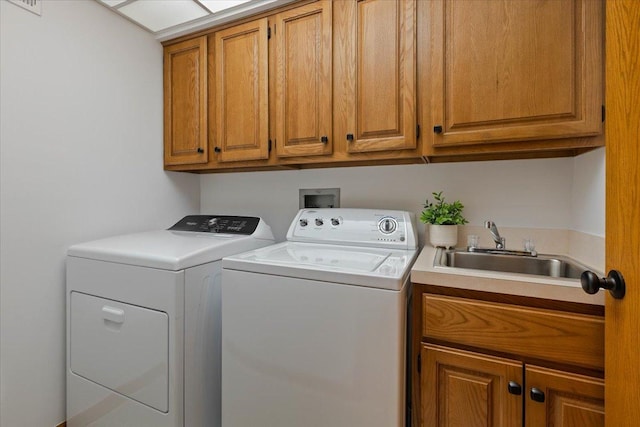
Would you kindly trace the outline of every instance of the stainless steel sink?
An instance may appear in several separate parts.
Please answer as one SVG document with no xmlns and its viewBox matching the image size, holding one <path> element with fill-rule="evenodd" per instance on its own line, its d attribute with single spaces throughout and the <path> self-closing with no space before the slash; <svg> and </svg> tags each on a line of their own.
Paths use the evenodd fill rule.
<svg viewBox="0 0 640 427">
<path fill-rule="evenodd" d="M 450 250 L 438 249 L 434 262 L 434 267 L 447 267 L 515 273 L 564 278 L 579 279 L 582 272 L 589 268 L 565 256 L 540 254 L 533 256 L 501 254 L 498 250 L 489 253 L 477 252 L 469 252 L 465 250 Z"/>
</svg>

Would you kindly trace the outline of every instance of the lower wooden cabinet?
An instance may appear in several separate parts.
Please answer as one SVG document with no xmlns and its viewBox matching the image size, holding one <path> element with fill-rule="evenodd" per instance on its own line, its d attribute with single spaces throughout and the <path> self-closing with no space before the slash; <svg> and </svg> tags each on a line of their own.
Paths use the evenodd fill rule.
<svg viewBox="0 0 640 427">
<path fill-rule="evenodd" d="M 584 427 L 604 427 L 604 380 L 525 364 L 519 361 L 435 345 L 423 344 L 421 351 L 422 366 L 421 389 L 422 426 L 445 427 L 519 427 L 523 426 L 532 427 L 542 427 L 546 426 L 561 427 L 577 426 Z"/>
<path fill-rule="evenodd" d="M 604 427 L 604 329 L 603 308 L 599 307 L 478 292 L 454 290 L 447 294 L 443 287 L 415 284 L 412 297 L 411 380 L 411 427 Z"/>
<path fill-rule="evenodd" d="M 604 426 L 604 381 L 601 379 L 548 369 L 536 366 L 525 365 L 525 383 L 527 387 L 527 392 L 525 396 L 525 426 L 543 426 L 566 427 L 574 426 L 589 427 Z M 539 399 L 534 401 L 534 394 Z"/>
<path fill-rule="evenodd" d="M 475 353 L 460 351 L 455 349 L 424 344 L 421 351 L 422 362 L 421 395 L 423 422 L 423 426 L 498 427 L 517 427 L 522 425 L 522 395 L 523 371 L 521 362 L 498 358 Z M 517 384 L 520 390 L 517 394 L 508 394 L 509 384 Z"/>
</svg>

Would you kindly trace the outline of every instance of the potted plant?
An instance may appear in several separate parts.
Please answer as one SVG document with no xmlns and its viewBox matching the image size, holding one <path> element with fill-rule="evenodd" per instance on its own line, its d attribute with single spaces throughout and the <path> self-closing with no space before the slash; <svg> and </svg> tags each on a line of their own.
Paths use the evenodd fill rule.
<svg viewBox="0 0 640 427">
<path fill-rule="evenodd" d="M 459 200 L 450 203 L 446 202 L 441 190 L 439 193 L 433 192 L 432 195 L 435 202 L 426 201 L 420 217 L 421 222 L 428 224 L 429 241 L 435 247 L 443 247 L 447 248 L 454 247 L 457 243 L 458 225 L 462 225 L 468 222 L 462 214 L 464 206 Z"/>
</svg>

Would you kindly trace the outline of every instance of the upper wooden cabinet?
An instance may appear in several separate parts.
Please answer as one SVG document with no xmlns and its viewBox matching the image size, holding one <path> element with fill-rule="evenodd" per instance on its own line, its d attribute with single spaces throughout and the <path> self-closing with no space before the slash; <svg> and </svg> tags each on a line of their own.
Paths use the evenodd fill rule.
<svg viewBox="0 0 640 427">
<path fill-rule="evenodd" d="M 389 1 L 385 0 L 351 0 L 351 20 L 341 55 L 348 65 L 347 92 L 344 99 L 348 134 L 338 136 L 347 139 L 347 149 L 349 153 L 410 149 L 416 147 L 416 42 L 416 0 Z"/>
<path fill-rule="evenodd" d="M 164 161 L 165 165 L 180 165 L 206 163 L 208 158 L 207 145 L 207 43 L 206 35 L 166 47 L 164 51 Z"/>
<path fill-rule="evenodd" d="M 603 144 L 603 0 L 480 0 L 476 1 L 456 0 L 301 0 L 251 18 L 247 18 L 165 44 L 165 167 L 170 170 L 208 171 L 408 163 L 575 155 Z"/>
<path fill-rule="evenodd" d="M 212 131 L 215 135 L 214 148 L 218 161 L 223 162 L 243 160 L 268 159 L 269 155 L 268 62 L 268 20 L 265 18 L 219 31 L 214 34 L 215 46 L 215 97 L 216 119 Z"/>
<path fill-rule="evenodd" d="M 275 129 L 276 153 L 278 157 L 302 156 L 332 154 L 332 1 L 324 0 L 277 14 L 273 21 L 273 38 L 275 46 Z"/>
<path fill-rule="evenodd" d="M 461 1 L 432 0 L 421 5 L 421 42 L 419 56 L 422 60 L 423 110 L 427 155 L 443 152 L 448 148 L 477 144 L 483 145 L 526 140 L 547 140 L 600 134 L 602 130 L 603 78 L 603 23 L 602 2 L 596 0 L 554 1 L 523 0 Z M 556 141 L 556 146 L 561 148 L 563 141 Z M 535 149 L 545 149 L 539 144 Z"/>
</svg>

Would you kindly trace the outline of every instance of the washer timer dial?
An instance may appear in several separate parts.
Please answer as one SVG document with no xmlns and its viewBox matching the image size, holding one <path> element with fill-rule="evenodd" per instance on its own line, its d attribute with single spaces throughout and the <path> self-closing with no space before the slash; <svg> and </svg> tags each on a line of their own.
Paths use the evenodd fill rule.
<svg viewBox="0 0 640 427">
<path fill-rule="evenodd" d="M 391 217 L 383 217 L 378 223 L 378 230 L 384 234 L 390 234 L 394 233 L 397 229 L 397 221 L 395 218 Z"/>
</svg>

